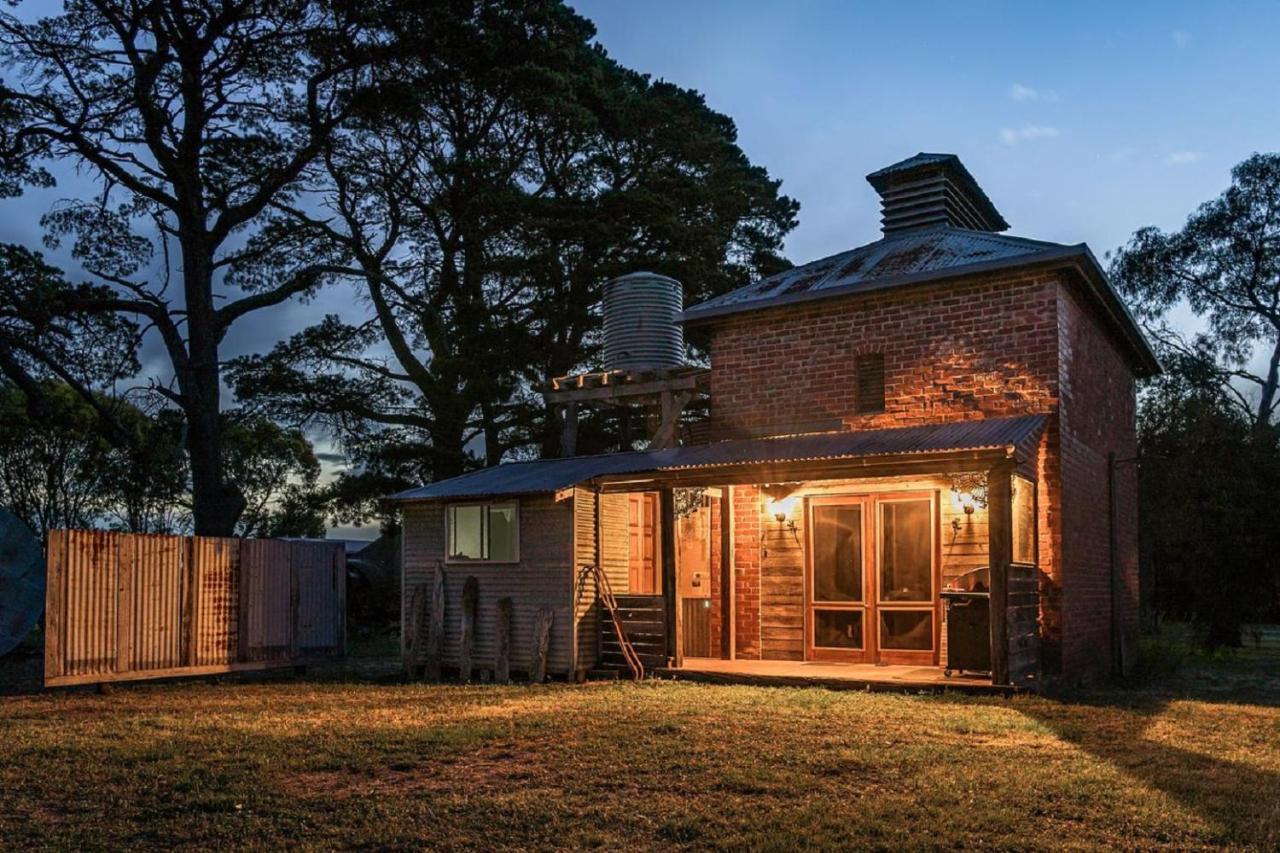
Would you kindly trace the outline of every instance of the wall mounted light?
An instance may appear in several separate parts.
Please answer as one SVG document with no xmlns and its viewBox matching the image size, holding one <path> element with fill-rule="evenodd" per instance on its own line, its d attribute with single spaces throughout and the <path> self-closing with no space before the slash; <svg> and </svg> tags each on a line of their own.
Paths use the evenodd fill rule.
<svg viewBox="0 0 1280 853">
<path fill-rule="evenodd" d="M 761 489 L 766 496 L 766 511 L 778 524 L 781 529 L 789 530 L 798 542 L 798 529 L 794 516 L 795 509 L 798 503 L 798 497 L 793 493 L 799 484 L 768 484 Z"/>
<path fill-rule="evenodd" d="M 987 482 L 985 474 L 974 472 L 955 474 L 950 477 L 950 487 L 953 506 L 962 511 L 966 517 L 971 517 L 978 508 L 987 508 Z M 952 518 L 951 525 L 953 532 L 958 534 L 961 528 L 961 521 L 957 518 Z"/>
</svg>

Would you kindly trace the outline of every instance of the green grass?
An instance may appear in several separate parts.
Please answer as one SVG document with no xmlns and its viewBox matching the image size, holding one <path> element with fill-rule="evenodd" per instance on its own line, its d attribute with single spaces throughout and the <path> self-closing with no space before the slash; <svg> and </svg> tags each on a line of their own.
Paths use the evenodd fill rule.
<svg viewBox="0 0 1280 853">
<path fill-rule="evenodd" d="M 130 685 L 104 695 L 79 690 L 0 698 L 0 847 L 243 846 L 502 848 L 833 847 L 1250 847 L 1273 850 L 1280 842 L 1280 673 L 1273 660 L 1228 671 L 1240 677 L 1198 692 L 1195 672 L 1181 672 L 1158 687 L 1094 692 L 1066 702 L 1049 699 L 878 694 L 663 683 L 498 688 L 399 684 L 372 677 L 378 666 L 368 663 L 313 678 Z"/>
</svg>

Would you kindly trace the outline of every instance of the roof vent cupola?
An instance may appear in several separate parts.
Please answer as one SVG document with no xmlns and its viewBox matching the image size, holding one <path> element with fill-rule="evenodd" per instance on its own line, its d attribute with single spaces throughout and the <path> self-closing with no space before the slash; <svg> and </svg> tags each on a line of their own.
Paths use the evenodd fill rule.
<svg viewBox="0 0 1280 853">
<path fill-rule="evenodd" d="M 865 177 L 882 198 L 882 230 L 885 237 L 924 228 L 949 227 L 1000 233 L 1010 227 L 955 154 L 922 153 L 871 173 Z"/>
</svg>

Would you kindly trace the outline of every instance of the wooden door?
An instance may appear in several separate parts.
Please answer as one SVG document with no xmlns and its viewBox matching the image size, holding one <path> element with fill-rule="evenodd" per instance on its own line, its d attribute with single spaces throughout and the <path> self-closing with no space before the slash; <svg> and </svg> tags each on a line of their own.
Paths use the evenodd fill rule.
<svg viewBox="0 0 1280 853">
<path fill-rule="evenodd" d="M 938 550 L 936 499 L 932 492 L 906 492 L 871 495 L 812 498 L 808 501 L 805 594 L 805 658 L 846 662 L 932 665 L 938 660 Z"/>
<path fill-rule="evenodd" d="M 938 549 L 936 500 L 933 492 L 883 494 L 876 497 L 875 578 L 877 661 L 885 663 L 931 665 L 937 663 L 939 607 Z"/>
<path fill-rule="evenodd" d="M 630 493 L 628 497 L 629 593 L 635 595 L 656 595 L 660 593 L 660 562 L 658 556 L 657 520 L 658 514 L 658 493 Z"/>
<path fill-rule="evenodd" d="M 873 599 L 867 582 L 869 561 L 868 535 L 870 502 L 862 497 L 812 498 L 808 504 L 805 595 L 805 646 L 807 659 L 852 662 L 868 662 L 874 659 L 874 645 L 869 631 L 873 626 Z"/>
</svg>

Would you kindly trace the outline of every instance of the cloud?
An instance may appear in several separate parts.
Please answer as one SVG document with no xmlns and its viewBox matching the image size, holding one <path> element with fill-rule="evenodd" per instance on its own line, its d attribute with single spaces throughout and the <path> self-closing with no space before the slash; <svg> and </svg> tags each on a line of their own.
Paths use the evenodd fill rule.
<svg viewBox="0 0 1280 853">
<path fill-rule="evenodd" d="M 1041 101 L 1042 102 L 1053 103 L 1059 100 L 1058 94 L 1051 90 L 1041 90 L 1015 82 L 1009 89 L 1009 97 L 1013 100 L 1019 102 Z"/>
<path fill-rule="evenodd" d="M 1186 150 L 1170 153 L 1163 158 L 1163 163 L 1167 166 L 1173 166 L 1190 164 L 1199 161 L 1203 155 L 1199 152 Z"/>
<path fill-rule="evenodd" d="M 1191 36 L 1188 32 L 1180 30 L 1176 30 L 1171 33 L 1172 41 L 1177 48 L 1181 49 L 1187 46 L 1191 40 Z"/>
<path fill-rule="evenodd" d="M 1000 139 L 1007 145 L 1016 145 L 1024 141 L 1056 137 L 1060 134 L 1058 129 L 1054 127 L 1038 125 L 1026 125 L 1019 128 L 1003 127 L 1000 131 Z"/>
</svg>

